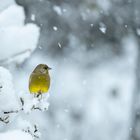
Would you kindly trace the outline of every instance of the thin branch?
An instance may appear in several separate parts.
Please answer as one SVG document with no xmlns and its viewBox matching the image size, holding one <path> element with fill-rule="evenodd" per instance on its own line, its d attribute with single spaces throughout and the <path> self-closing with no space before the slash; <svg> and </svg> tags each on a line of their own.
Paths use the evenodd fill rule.
<svg viewBox="0 0 140 140">
<path fill-rule="evenodd" d="M 34 125 L 35 130 L 34 131 L 35 134 L 38 130 L 36 125 Z"/>
<path fill-rule="evenodd" d="M 14 111 L 5 111 L 4 114 L 17 113 L 21 110 L 16 110 Z"/>
<path fill-rule="evenodd" d="M 37 133 L 38 131 L 37 127 L 38 126 L 34 125 L 34 129 L 35 129 L 33 134 L 28 127 L 27 130 L 22 130 L 27 133 L 28 133 L 34 137 L 37 138 L 39 138 L 39 136 L 34 133 Z"/>
<path fill-rule="evenodd" d="M 9 119 L 8 121 L 9 116 L 4 117 L 6 118 L 1 118 L 0 116 L 0 121 L 6 124 L 9 123 Z"/>
<path fill-rule="evenodd" d="M 34 104 L 31 109 L 32 110 L 38 110 L 42 111 L 41 108 L 37 107 L 36 108 Z"/>
<path fill-rule="evenodd" d="M 20 97 L 21 105 L 24 106 L 24 102 L 23 98 Z"/>
</svg>

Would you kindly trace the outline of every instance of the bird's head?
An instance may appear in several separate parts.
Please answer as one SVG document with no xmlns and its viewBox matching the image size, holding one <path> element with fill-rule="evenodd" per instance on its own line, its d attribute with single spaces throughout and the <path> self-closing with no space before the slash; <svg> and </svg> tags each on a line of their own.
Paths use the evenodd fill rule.
<svg viewBox="0 0 140 140">
<path fill-rule="evenodd" d="M 51 70 L 51 68 L 45 64 L 40 64 L 38 65 L 37 65 L 33 72 L 37 73 L 35 72 L 40 73 L 45 73 L 43 74 L 48 73 L 49 70 Z"/>
</svg>

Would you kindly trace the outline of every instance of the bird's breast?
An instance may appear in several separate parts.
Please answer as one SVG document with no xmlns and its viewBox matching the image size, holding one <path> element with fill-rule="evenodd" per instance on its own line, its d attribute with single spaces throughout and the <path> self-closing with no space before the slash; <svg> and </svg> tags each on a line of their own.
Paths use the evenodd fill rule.
<svg viewBox="0 0 140 140">
<path fill-rule="evenodd" d="M 37 93 L 41 92 L 42 93 L 46 93 L 48 90 L 50 86 L 50 78 L 49 74 L 31 74 L 30 79 L 29 85 L 29 89 L 31 93 Z"/>
</svg>

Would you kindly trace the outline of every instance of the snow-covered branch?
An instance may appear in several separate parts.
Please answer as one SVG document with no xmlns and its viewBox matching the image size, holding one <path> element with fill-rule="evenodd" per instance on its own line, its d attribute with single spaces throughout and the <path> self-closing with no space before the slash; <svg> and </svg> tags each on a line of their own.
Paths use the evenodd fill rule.
<svg viewBox="0 0 140 140">
<path fill-rule="evenodd" d="M 38 110 L 42 112 L 47 110 L 49 105 L 48 101 L 49 94 L 42 96 L 42 98 L 38 98 L 33 95 L 29 93 L 22 92 L 20 93 L 16 93 L 14 89 L 14 86 L 12 80 L 12 76 L 10 72 L 6 69 L 2 67 L 0 67 L 0 101 L 1 105 L 0 106 L 0 120 L 2 123 L 9 124 L 12 122 L 13 123 L 14 121 L 17 122 L 18 126 L 18 128 L 31 135 L 32 135 L 32 137 L 38 138 L 40 137 L 40 133 L 38 129 L 37 124 L 31 124 L 30 121 L 24 120 L 24 118 L 20 116 L 21 112 L 23 114 L 29 114 L 33 112 L 34 110 Z"/>
</svg>

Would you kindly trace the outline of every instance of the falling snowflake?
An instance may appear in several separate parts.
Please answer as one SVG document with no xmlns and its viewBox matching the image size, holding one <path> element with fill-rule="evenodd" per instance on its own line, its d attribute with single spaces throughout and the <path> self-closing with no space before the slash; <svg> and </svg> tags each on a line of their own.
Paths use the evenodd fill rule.
<svg viewBox="0 0 140 140">
<path fill-rule="evenodd" d="M 136 31 L 138 36 L 140 36 L 140 28 L 136 28 L 138 29 Z"/>
<path fill-rule="evenodd" d="M 129 26 L 126 24 L 125 27 L 126 28 Z"/>
<path fill-rule="evenodd" d="M 53 9 L 58 15 L 62 15 L 62 11 L 60 7 L 58 6 L 54 6 Z"/>
<path fill-rule="evenodd" d="M 53 30 L 56 31 L 59 29 L 55 26 L 53 26 Z"/>
<path fill-rule="evenodd" d="M 39 49 L 42 49 L 42 46 L 39 46 Z"/>
<path fill-rule="evenodd" d="M 89 25 L 92 27 L 95 25 L 91 24 Z"/>
<path fill-rule="evenodd" d="M 67 12 L 67 9 L 62 9 L 63 12 Z"/>
<path fill-rule="evenodd" d="M 34 21 L 35 21 L 35 15 L 33 13 L 31 16 L 31 20 Z"/>
<path fill-rule="evenodd" d="M 61 48 L 62 47 L 60 43 L 58 41 L 58 47 Z"/>
<path fill-rule="evenodd" d="M 100 26 L 99 29 L 103 34 L 105 34 L 107 29 L 105 24 L 101 22 L 99 25 Z"/>
</svg>

